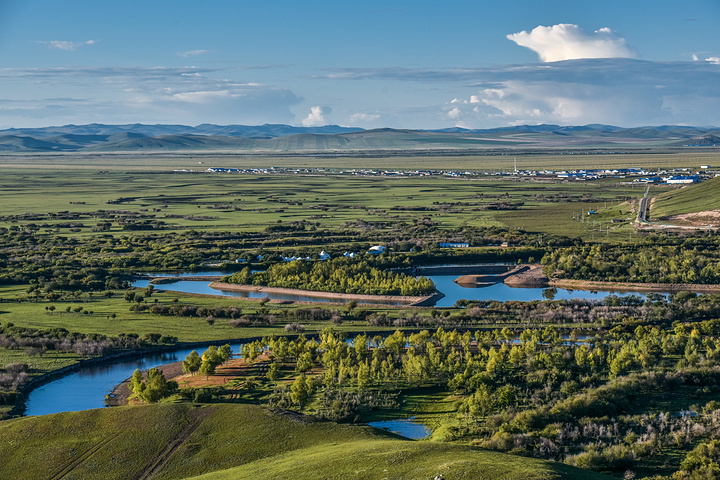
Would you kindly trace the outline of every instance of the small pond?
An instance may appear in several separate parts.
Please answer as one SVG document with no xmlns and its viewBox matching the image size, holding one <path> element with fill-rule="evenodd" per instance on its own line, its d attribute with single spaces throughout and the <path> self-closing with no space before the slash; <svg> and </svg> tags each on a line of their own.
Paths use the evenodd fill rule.
<svg viewBox="0 0 720 480">
<path fill-rule="evenodd" d="M 415 417 L 410 418 L 370 422 L 367 424 L 378 429 L 386 430 L 409 439 L 413 439 L 417 440 L 426 438 L 433 432 L 425 425 L 415 421 Z"/>
</svg>

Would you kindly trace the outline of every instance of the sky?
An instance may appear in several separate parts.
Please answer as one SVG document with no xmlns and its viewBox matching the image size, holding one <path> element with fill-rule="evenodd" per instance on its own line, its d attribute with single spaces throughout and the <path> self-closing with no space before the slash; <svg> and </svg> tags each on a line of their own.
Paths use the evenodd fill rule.
<svg viewBox="0 0 720 480">
<path fill-rule="evenodd" d="M 491 128 L 515 125 L 555 124 L 564 125 L 608 124 L 624 127 L 652 125 L 720 126 L 720 0 L 605 0 L 601 1 L 553 0 L 367 1 L 363 2 L 207 0 L 125 0 L 118 2 L 75 0 L 0 0 L 0 128 L 102 123 L 257 125 L 267 123 L 313 126 L 330 124 L 367 128 Z"/>
</svg>

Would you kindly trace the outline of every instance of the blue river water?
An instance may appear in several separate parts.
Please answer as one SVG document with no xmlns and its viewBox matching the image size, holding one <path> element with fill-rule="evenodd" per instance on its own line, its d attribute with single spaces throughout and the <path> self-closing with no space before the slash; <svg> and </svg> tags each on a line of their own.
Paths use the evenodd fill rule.
<svg viewBox="0 0 720 480">
<path fill-rule="evenodd" d="M 477 288 L 461 286 L 453 282 L 459 275 L 431 275 L 427 277 L 435 283 L 436 289 L 446 295 L 435 304 L 436 307 L 453 307 L 457 300 L 464 299 L 468 300 L 523 301 L 544 300 L 547 293 L 545 288 L 521 288 L 511 287 L 502 283 Z M 175 282 L 167 284 L 156 285 L 155 288 L 196 294 L 217 295 L 250 298 L 266 298 L 284 300 L 324 303 L 338 302 L 336 300 L 299 294 L 224 291 L 211 288 L 209 281 L 185 280 L 179 279 Z M 619 292 L 557 289 L 552 298 L 556 300 L 573 299 L 600 300 L 611 294 L 620 296 L 633 295 L 645 298 L 645 294 L 640 292 Z M 144 288 L 149 285 L 150 279 L 141 279 L 132 283 L 134 287 Z M 392 305 L 403 305 L 403 302 L 389 301 L 372 301 L 378 303 Z M 218 274 L 218 272 L 207 272 L 206 275 Z M 366 303 L 361 300 L 357 303 Z"/>
<path fill-rule="evenodd" d="M 120 359 L 81 367 L 80 369 L 41 386 L 31 391 L 26 402 L 26 415 L 41 415 L 66 411 L 77 411 L 87 409 L 105 407 L 104 399 L 116 385 L 132 375 L 135 369 L 145 370 L 184 359 L 194 349 L 199 350 L 204 347 L 182 348 L 162 353 L 152 353 L 133 358 Z M 542 288 L 513 288 L 503 284 L 499 284 L 478 288 L 466 288 L 454 283 L 455 275 L 435 275 L 429 277 L 445 296 L 435 306 L 440 307 L 451 307 L 458 299 L 477 300 L 495 300 L 499 301 L 518 300 L 522 301 L 543 300 L 547 294 Z M 267 295 L 254 292 L 237 295 L 243 292 L 225 292 L 209 288 L 210 281 L 182 280 L 182 276 L 206 276 L 222 274 L 213 270 L 212 272 L 195 272 L 191 274 L 174 274 L 180 278 L 176 283 L 159 285 L 155 288 L 191 293 L 220 295 L 254 297 L 264 297 Z M 614 292 L 599 292 L 557 289 L 553 299 L 601 299 Z M 300 295 L 268 295 L 269 297 L 290 300 L 319 301 L 317 298 Z M 399 434 L 410 438 L 423 438 L 426 434 L 416 432 L 411 434 L 407 429 Z M 144 279 L 135 281 L 132 286 L 144 288 L 150 281 Z M 241 353 L 242 343 L 231 344 L 233 353 Z M 619 296 L 633 294 L 644 298 L 644 294 L 628 292 L 615 292 Z M 393 424 L 389 426 L 391 431 L 397 430 L 400 426 Z M 421 428 L 405 426 L 403 428 Z M 422 435 L 417 437 L 411 435 Z"/>
</svg>

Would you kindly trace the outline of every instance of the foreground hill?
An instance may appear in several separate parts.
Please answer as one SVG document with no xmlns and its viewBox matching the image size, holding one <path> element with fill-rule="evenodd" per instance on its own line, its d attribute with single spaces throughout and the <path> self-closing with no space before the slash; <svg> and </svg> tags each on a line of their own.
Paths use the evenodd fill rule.
<svg viewBox="0 0 720 480">
<path fill-rule="evenodd" d="M 206 124 L 193 127 L 180 125 L 145 125 L 141 124 L 117 125 L 90 124 L 28 129 L 11 129 L 0 131 L 0 152 L 10 153 L 65 152 L 140 152 L 215 151 L 246 153 L 304 153 L 365 152 L 371 154 L 393 152 L 441 151 L 460 152 L 517 149 L 601 149 L 616 148 L 631 149 L 654 148 L 684 149 L 693 148 L 713 148 L 717 143 L 708 143 L 720 134 L 720 129 L 675 126 L 624 128 L 602 125 L 572 126 L 543 125 L 510 127 L 481 130 L 455 128 L 431 131 L 421 130 L 403 130 L 386 128 L 370 130 L 335 126 L 311 127 L 294 127 L 287 125 L 242 126 L 238 125 L 221 126 Z"/>
<path fill-rule="evenodd" d="M 104 479 L 136 479 L 140 478 L 181 479 L 201 475 L 203 479 L 271 479 L 363 478 L 426 479 L 441 475 L 444 480 L 464 478 L 481 479 L 600 479 L 608 477 L 560 464 L 455 445 L 406 440 L 365 427 L 310 421 L 300 415 L 274 413 L 256 406 L 223 404 L 211 405 L 169 404 L 137 407 L 120 407 L 15 419 L 0 423 L 0 434 L 5 448 L 0 449 L 0 478 L 57 479 L 61 478 Z"/>
<path fill-rule="evenodd" d="M 652 219 L 661 220 L 679 216 L 693 215 L 697 217 L 715 217 L 715 223 L 720 223 L 720 176 L 698 184 L 693 184 L 658 195 L 653 201 L 650 214 Z M 718 215 L 712 212 L 717 210 Z"/>
</svg>

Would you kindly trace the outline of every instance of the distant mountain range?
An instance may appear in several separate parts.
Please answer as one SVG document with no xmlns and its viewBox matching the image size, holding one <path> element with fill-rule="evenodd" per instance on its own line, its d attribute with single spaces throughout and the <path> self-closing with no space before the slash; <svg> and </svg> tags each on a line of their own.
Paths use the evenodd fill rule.
<svg viewBox="0 0 720 480">
<path fill-rule="evenodd" d="M 119 125 L 89 124 L 38 128 L 0 130 L 0 153 L 87 152 L 166 152 L 189 151 L 231 151 L 241 153 L 303 153 L 419 151 L 457 151 L 520 149 L 572 149 L 713 147 L 719 144 L 720 128 L 669 126 L 625 128 L 599 124 L 580 126 L 530 125 L 477 130 L 454 128 L 435 130 L 409 130 L 388 128 L 369 130 L 331 125 L 319 127 L 296 127 L 279 124 L 267 124 L 258 126 L 201 124 L 197 126 L 128 124 Z"/>
</svg>

